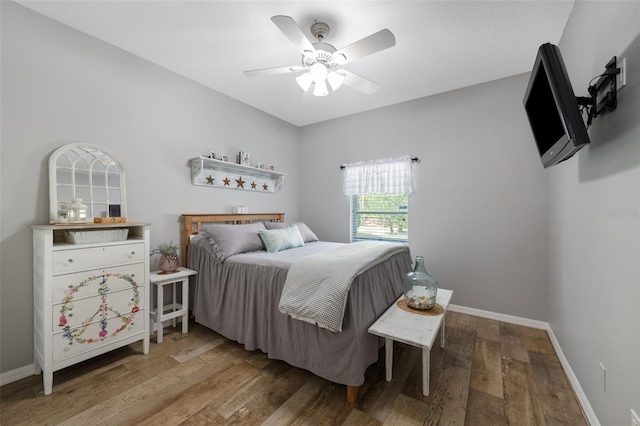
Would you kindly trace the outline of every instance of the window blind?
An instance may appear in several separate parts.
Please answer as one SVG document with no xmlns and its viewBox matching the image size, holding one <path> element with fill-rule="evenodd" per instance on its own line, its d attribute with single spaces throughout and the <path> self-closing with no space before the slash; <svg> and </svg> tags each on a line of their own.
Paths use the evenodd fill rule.
<svg viewBox="0 0 640 426">
<path fill-rule="evenodd" d="M 408 194 L 359 194 L 351 197 L 352 212 L 351 217 L 351 241 L 366 240 L 373 240 L 403 242 L 408 242 L 408 219 L 409 213 Z"/>
</svg>

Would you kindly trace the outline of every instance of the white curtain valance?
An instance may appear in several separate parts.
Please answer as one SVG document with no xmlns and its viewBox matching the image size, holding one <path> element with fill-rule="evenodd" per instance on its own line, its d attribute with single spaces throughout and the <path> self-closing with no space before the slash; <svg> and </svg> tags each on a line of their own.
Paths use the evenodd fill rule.
<svg viewBox="0 0 640 426">
<path fill-rule="evenodd" d="M 374 193 L 407 193 L 411 195 L 415 193 L 414 184 L 414 177 L 413 162 L 410 156 L 401 156 L 403 157 L 382 159 L 370 161 L 352 163 L 344 165 L 343 186 L 344 194 L 348 196 L 361 194 Z"/>
</svg>

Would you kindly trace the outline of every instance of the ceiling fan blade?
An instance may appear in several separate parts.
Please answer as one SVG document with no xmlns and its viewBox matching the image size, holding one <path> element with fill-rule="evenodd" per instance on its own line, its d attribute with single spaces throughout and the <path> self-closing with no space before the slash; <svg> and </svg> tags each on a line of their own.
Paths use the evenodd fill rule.
<svg viewBox="0 0 640 426">
<path fill-rule="evenodd" d="M 395 46 L 395 38 L 392 32 L 387 29 L 384 29 L 380 31 L 353 43 L 335 52 L 330 61 L 339 64 L 345 64 L 357 59 L 383 50 Z"/>
<path fill-rule="evenodd" d="M 273 75 L 300 72 L 307 68 L 300 66 L 288 66 L 286 67 L 282 67 L 272 68 L 253 70 L 244 71 L 244 75 L 249 77 Z"/>
<path fill-rule="evenodd" d="M 300 28 L 292 18 L 288 16 L 278 15 L 271 17 L 271 19 L 274 23 L 287 37 L 304 56 L 315 55 L 316 50 L 311 42 L 309 41 Z"/>
<path fill-rule="evenodd" d="M 350 87 L 369 95 L 376 92 L 380 86 L 380 84 L 348 71 L 343 69 L 339 70 L 345 77 L 343 84 Z"/>
</svg>

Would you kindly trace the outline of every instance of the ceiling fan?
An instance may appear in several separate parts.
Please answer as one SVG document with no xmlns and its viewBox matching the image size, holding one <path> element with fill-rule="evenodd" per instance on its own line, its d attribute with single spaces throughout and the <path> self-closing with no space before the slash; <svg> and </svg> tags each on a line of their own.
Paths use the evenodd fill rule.
<svg viewBox="0 0 640 426">
<path fill-rule="evenodd" d="M 298 65 L 246 71 L 244 73 L 248 77 L 273 75 L 288 73 L 301 73 L 295 80 L 306 93 L 313 87 L 313 96 L 325 96 L 329 94 L 327 82 L 334 92 L 343 84 L 367 94 L 372 94 L 379 88 L 379 84 L 370 80 L 339 67 L 355 60 L 391 47 L 395 46 L 395 37 L 391 31 L 384 29 L 338 50 L 333 46 L 324 42 L 325 37 L 329 34 L 330 28 L 325 22 L 315 22 L 311 27 L 311 33 L 317 39 L 316 43 L 311 43 L 293 19 L 287 16 L 279 15 L 270 18 L 275 24 L 295 46 L 302 54 L 302 65 Z"/>
</svg>

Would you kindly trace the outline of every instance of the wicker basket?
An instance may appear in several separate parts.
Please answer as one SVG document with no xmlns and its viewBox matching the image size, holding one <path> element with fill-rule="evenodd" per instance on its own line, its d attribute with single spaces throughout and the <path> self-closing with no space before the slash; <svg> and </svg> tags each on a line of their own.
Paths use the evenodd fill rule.
<svg viewBox="0 0 640 426">
<path fill-rule="evenodd" d="M 81 244 L 98 243 L 120 241 L 127 240 L 129 228 L 124 228 L 122 229 L 112 229 L 90 230 L 70 230 L 64 232 L 64 238 L 66 242 L 73 244 Z"/>
</svg>

